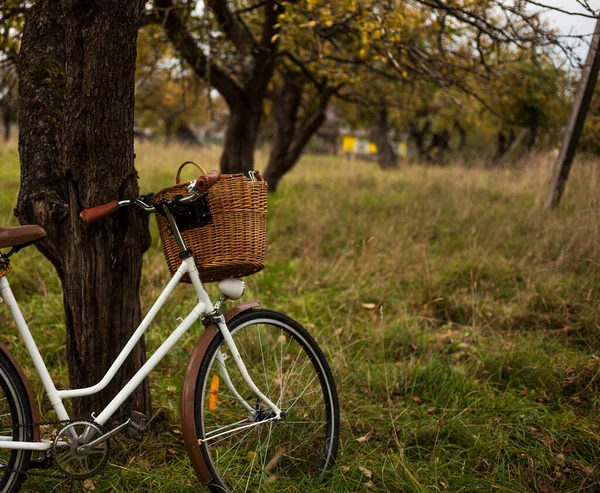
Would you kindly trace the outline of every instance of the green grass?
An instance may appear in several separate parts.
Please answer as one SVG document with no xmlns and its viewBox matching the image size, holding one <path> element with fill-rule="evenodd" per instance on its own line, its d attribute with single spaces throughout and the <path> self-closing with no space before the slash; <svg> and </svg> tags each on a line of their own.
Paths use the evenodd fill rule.
<svg viewBox="0 0 600 493">
<path fill-rule="evenodd" d="M 577 162 L 561 210 L 554 215 L 541 208 L 552 159 L 543 155 L 523 169 L 501 170 L 407 166 L 397 171 L 381 172 L 372 163 L 345 162 L 335 157 L 308 157 L 284 180 L 278 193 L 269 198 L 267 269 L 248 279 L 249 292 L 244 299 L 256 299 L 301 321 L 317 339 L 329 359 L 338 384 L 342 414 L 342 433 L 338 465 L 320 491 L 491 492 L 559 492 L 600 491 L 600 430 L 599 426 L 600 344 L 599 162 Z M 151 380 L 154 413 L 150 433 L 142 444 L 117 439 L 109 466 L 93 481 L 96 491 L 186 491 L 198 485 L 187 459 L 179 430 L 178 393 L 187 355 L 202 331 L 198 328 L 158 367 Z M 18 255 L 9 280 L 52 371 L 61 385 L 67 385 L 60 287 L 49 263 L 32 247 Z M 157 190 L 171 183 L 178 163 L 191 158 L 215 168 L 219 152 L 171 149 L 145 144 L 136 150 L 142 190 Z M 14 143 L 1 151 L 0 224 L 17 224 L 12 214 L 18 191 L 18 161 Z M 143 304 L 147 308 L 169 278 L 153 224 L 153 246 L 145 259 Z M 189 287 L 183 287 L 147 337 L 149 351 L 158 346 L 181 311 L 176 305 L 189 303 Z M 31 477 L 26 484 L 25 491 L 86 491 L 83 485 Z M 30 365 L 6 310 L 0 311 L 4 339 L 25 367 Z M 39 383 L 30 372 L 44 416 L 51 417 Z M 257 168 L 264 168 L 265 155 L 259 154 Z"/>
</svg>

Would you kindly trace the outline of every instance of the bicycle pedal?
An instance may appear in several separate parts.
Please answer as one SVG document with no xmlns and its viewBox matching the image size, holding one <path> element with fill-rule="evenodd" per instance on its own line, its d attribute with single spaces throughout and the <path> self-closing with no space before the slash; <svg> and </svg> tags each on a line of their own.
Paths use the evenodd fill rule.
<svg viewBox="0 0 600 493">
<path fill-rule="evenodd" d="M 127 436 L 132 439 L 139 441 L 141 441 L 147 429 L 148 418 L 142 413 L 137 411 L 133 411 L 132 414 L 131 420 L 127 429 Z"/>
<path fill-rule="evenodd" d="M 53 465 L 53 460 L 52 456 L 47 453 L 38 459 L 34 459 L 30 461 L 27 468 L 28 470 L 33 469 L 50 469 Z"/>
</svg>

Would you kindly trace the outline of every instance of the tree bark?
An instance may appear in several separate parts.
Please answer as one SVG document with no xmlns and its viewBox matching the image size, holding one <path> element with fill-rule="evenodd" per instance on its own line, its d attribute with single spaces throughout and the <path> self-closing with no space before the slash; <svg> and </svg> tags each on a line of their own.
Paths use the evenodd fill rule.
<svg viewBox="0 0 600 493">
<path fill-rule="evenodd" d="M 377 159 L 379 166 L 383 169 L 393 169 L 398 168 L 398 160 L 395 152 L 389 140 L 388 134 L 389 132 L 387 108 L 382 107 L 378 109 L 373 127 L 371 133 L 371 137 L 373 141 L 377 146 Z"/>
<path fill-rule="evenodd" d="M 544 208 L 549 209 L 556 209 L 560 203 L 570 172 L 580 140 L 589 109 L 596 90 L 598 78 L 600 71 L 600 17 L 598 17 L 595 27 L 594 34 L 582 72 L 565 132 L 560 152 L 555 163 L 552 177 L 545 197 Z"/>
<path fill-rule="evenodd" d="M 334 92 L 334 88 L 326 87 L 320 88 L 320 93 L 316 106 L 300 121 L 299 113 L 302 96 L 305 91 L 302 83 L 295 78 L 289 77 L 285 81 L 277 96 L 273 106 L 273 118 L 274 134 L 268 164 L 263 177 L 269 185 L 269 192 L 275 192 L 281 180 L 298 162 L 307 144 L 325 121 L 327 106 Z"/>
<path fill-rule="evenodd" d="M 71 0 L 40 0 L 28 11 L 21 45 L 20 86 L 19 148 L 21 159 L 21 188 L 16 212 L 21 223 L 35 223 L 43 226 L 48 235 L 39 248 L 55 267 L 62 282 L 65 312 L 67 358 L 72 388 L 92 386 L 101 379 L 141 320 L 139 293 L 143 253 L 149 246 L 148 220 L 143 213 L 133 209 L 121 212 L 90 226 L 85 226 L 78 216 L 82 209 L 117 199 L 131 198 L 139 195 L 133 150 L 134 82 L 137 31 L 143 1 L 109 0 L 100 3 Z M 85 415 L 92 411 L 99 411 L 125 384 L 145 360 L 143 339 L 107 387 L 99 393 L 73 402 L 75 415 Z M 148 414 L 150 398 L 146 381 L 134 393 L 129 407 Z"/>
</svg>

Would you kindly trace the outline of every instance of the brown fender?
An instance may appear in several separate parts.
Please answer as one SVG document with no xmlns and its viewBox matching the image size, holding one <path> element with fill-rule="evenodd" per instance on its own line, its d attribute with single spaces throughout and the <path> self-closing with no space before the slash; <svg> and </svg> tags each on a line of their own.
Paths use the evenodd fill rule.
<svg viewBox="0 0 600 493">
<path fill-rule="evenodd" d="M 35 424 L 33 428 L 33 441 L 40 441 L 39 426 L 36 424 L 39 423 L 39 418 L 33 392 L 27 378 L 17 361 L 4 344 L 0 343 L 0 350 L 7 358 L 11 363 L 21 379 L 26 390 L 31 410 L 33 423 Z"/>
<path fill-rule="evenodd" d="M 181 415 L 182 431 L 187 452 L 196 474 L 201 483 L 206 484 L 210 483 L 213 478 L 206 465 L 197 438 L 194 411 L 194 398 L 196 383 L 201 363 L 212 340 L 219 332 L 218 326 L 213 324 L 208 326 L 191 353 L 184 376 L 181 397 Z M 236 315 L 243 312 L 261 306 L 256 300 L 236 305 L 224 315 L 227 322 Z"/>
</svg>

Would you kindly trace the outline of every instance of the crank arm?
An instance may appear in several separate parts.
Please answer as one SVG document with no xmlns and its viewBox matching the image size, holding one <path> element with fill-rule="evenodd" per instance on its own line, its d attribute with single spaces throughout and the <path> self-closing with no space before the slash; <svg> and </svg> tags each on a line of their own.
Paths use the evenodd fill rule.
<svg viewBox="0 0 600 493">
<path fill-rule="evenodd" d="M 109 432 L 101 436 L 89 443 L 78 447 L 77 452 L 81 454 L 84 454 L 88 452 L 88 450 L 98 445 L 103 443 L 113 436 L 117 434 L 129 425 L 131 421 L 131 417 L 125 422 L 118 426 Z"/>
</svg>

